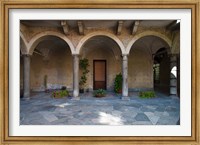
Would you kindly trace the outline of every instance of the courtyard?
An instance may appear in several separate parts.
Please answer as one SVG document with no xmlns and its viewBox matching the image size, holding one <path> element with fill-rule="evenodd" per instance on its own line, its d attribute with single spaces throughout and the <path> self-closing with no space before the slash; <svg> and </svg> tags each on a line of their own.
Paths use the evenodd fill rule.
<svg viewBox="0 0 200 145">
<path fill-rule="evenodd" d="M 130 100 L 121 100 L 121 95 L 116 94 L 112 92 L 107 93 L 106 97 L 100 98 L 95 98 L 91 92 L 88 93 L 80 94 L 80 100 L 73 100 L 72 97 L 68 97 L 56 99 L 51 97 L 51 93 L 37 93 L 31 94 L 31 98 L 28 100 L 20 99 L 20 125 L 179 125 L 180 111 L 180 99 L 177 97 L 170 97 L 156 91 L 156 98 L 144 99 L 138 97 L 138 92 L 130 92 L 129 94 Z"/>
</svg>

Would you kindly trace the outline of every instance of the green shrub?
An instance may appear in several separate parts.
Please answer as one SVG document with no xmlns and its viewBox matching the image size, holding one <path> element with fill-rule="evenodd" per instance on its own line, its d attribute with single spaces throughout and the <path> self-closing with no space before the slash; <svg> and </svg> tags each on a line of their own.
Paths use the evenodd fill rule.
<svg viewBox="0 0 200 145">
<path fill-rule="evenodd" d="M 87 81 L 87 75 L 89 72 L 88 68 L 89 66 L 89 60 L 85 58 L 81 59 L 80 59 L 79 63 L 80 69 L 82 72 L 82 73 L 79 83 L 80 89 L 84 89 L 84 87 Z"/>
<path fill-rule="evenodd" d="M 55 98 L 62 98 L 66 96 L 69 96 L 69 92 L 66 90 L 59 90 L 61 91 L 56 91 L 52 92 L 52 97 Z"/>
<path fill-rule="evenodd" d="M 139 95 L 140 98 L 154 98 L 155 96 L 155 92 L 153 91 L 148 91 L 144 92 L 140 92 Z"/>
<path fill-rule="evenodd" d="M 93 93 L 95 97 L 102 97 L 106 95 L 106 91 L 102 89 L 97 89 L 99 90 L 95 90 Z"/>
<path fill-rule="evenodd" d="M 120 73 L 116 75 L 114 83 L 114 91 L 117 93 L 121 93 L 122 89 L 122 80 L 123 82 L 122 74 Z"/>
</svg>

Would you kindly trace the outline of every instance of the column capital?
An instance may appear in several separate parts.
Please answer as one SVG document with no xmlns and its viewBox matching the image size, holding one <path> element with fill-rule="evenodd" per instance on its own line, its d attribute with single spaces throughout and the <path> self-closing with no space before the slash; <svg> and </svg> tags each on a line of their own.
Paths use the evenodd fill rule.
<svg viewBox="0 0 200 145">
<path fill-rule="evenodd" d="M 123 61 L 127 61 L 128 59 L 128 55 L 122 55 L 122 57 Z"/>
<path fill-rule="evenodd" d="M 33 55 L 27 54 L 22 54 L 23 57 L 31 57 Z"/>
<path fill-rule="evenodd" d="M 176 55 L 171 55 L 170 58 L 170 63 L 176 63 L 177 61 L 178 56 Z"/>
<path fill-rule="evenodd" d="M 73 57 L 77 57 L 75 56 L 79 57 L 81 55 L 79 54 L 72 54 Z"/>
<path fill-rule="evenodd" d="M 124 57 L 122 56 L 127 56 L 127 58 L 129 54 L 123 54 L 120 56 Z"/>
</svg>

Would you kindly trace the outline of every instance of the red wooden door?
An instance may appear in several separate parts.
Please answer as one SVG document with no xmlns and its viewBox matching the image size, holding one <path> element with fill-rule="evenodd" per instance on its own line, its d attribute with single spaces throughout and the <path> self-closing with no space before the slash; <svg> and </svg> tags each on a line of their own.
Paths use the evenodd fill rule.
<svg viewBox="0 0 200 145">
<path fill-rule="evenodd" d="M 106 89 L 106 60 L 94 60 L 93 65 L 94 63 L 93 72 L 94 70 L 93 75 L 93 83 L 94 87 L 93 85 L 94 90 L 99 89 Z"/>
</svg>

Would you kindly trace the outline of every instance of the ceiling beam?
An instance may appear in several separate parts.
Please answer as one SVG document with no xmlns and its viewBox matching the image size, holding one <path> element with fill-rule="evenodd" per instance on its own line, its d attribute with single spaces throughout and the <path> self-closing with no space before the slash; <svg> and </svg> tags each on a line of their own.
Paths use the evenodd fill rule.
<svg viewBox="0 0 200 145">
<path fill-rule="evenodd" d="M 80 35 L 84 35 L 84 26 L 83 21 L 78 21 L 78 25 L 79 33 Z"/>
<path fill-rule="evenodd" d="M 117 31 L 117 35 L 120 35 L 122 30 L 123 25 L 123 21 L 118 21 Z"/>
<path fill-rule="evenodd" d="M 132 35 L 136 34 L 136 33 L 138 29 L 138 27 L 140 22 L 138 20 L 134 22 L 132 30 Z"/>
<path fill-rule="evenodd" d="M 68 35 L 69 33 L 69 27 L 66 20 L 62 21 L 61 20 L 61 25 L 65 34 Z"/>
</svg>

